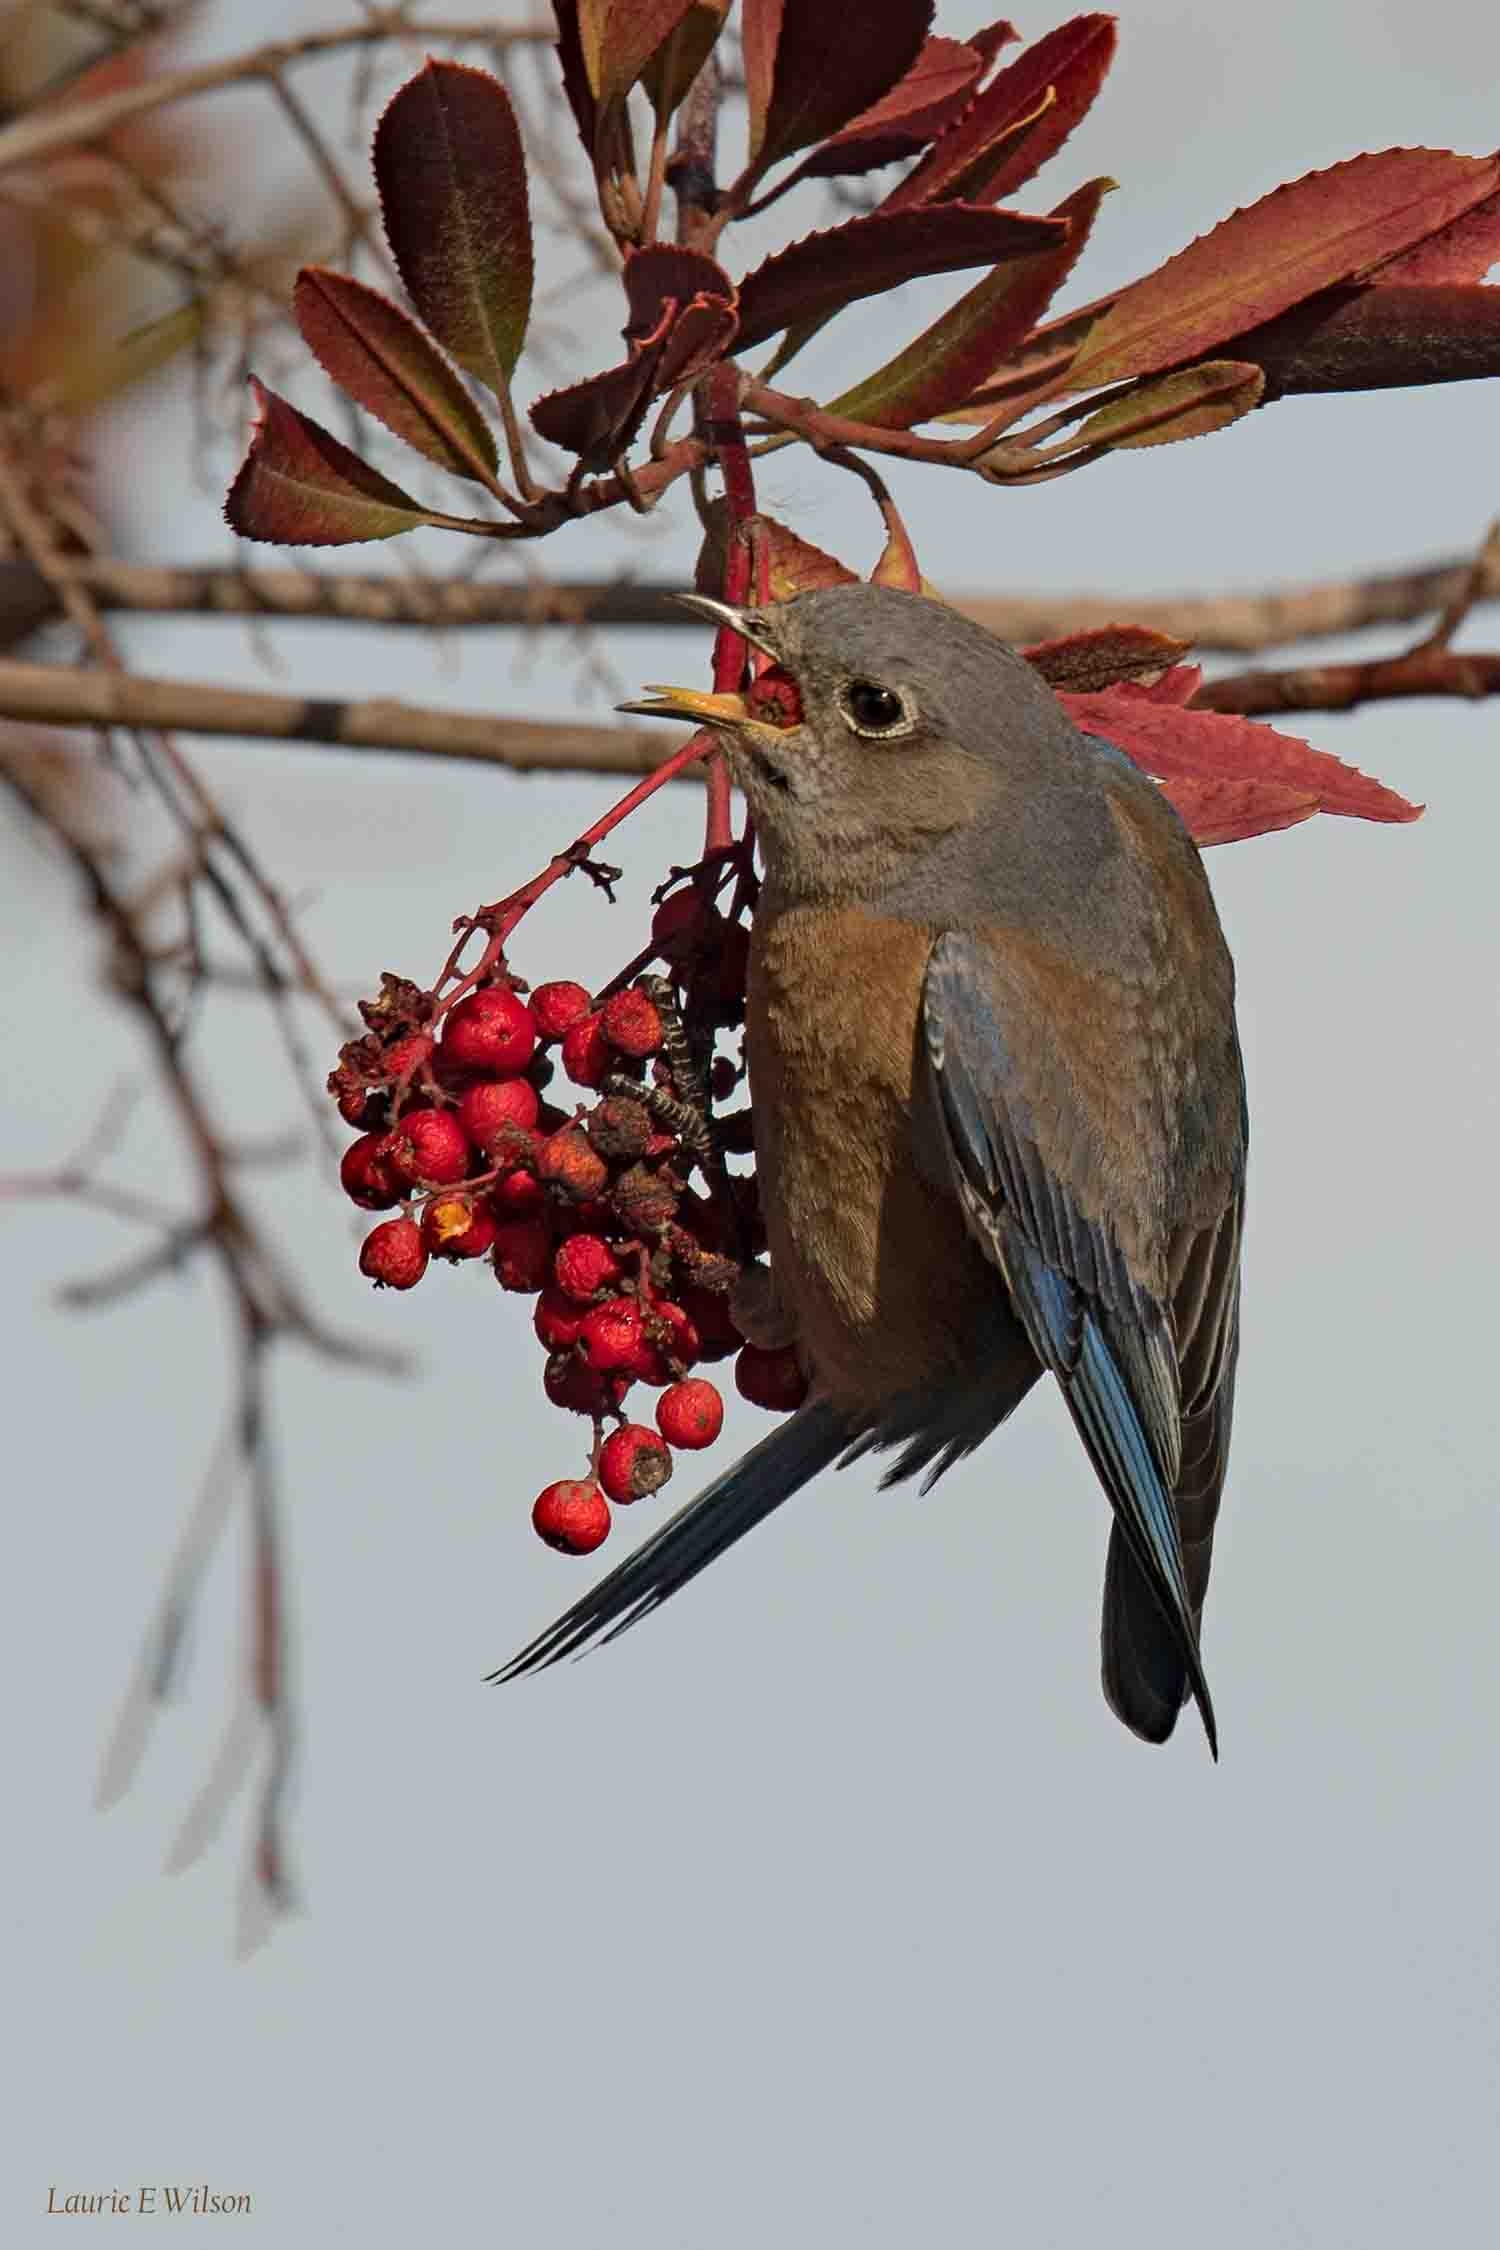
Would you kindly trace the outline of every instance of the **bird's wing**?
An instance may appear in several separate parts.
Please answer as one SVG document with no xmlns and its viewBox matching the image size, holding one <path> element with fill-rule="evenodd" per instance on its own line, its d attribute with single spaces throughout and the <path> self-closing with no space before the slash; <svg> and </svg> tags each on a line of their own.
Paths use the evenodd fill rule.
<svg viewBox="0 0 1500 2250">
<path fill-rule="evenodd" d="M 1218 1488 L 1227 1435 L 1239 1221 L 1217 1213 L 1205 1248 L 1195 1248 L 1201 1229 L 1170 1231 L 1165 1216 L 1152 1243 L 1151 1208 L 1169 1204 L 1160 1179 L 1170 1160 L 1162 1103 L 1149 1099 L 1150 1056 L 1120 1041 L 1107 1096 L 1066 1040 L 1070 1024 L 1047 1019 L 1045 981 L 1004 973 L 992 944 L 952 931 L 934 945 L 925 981 L 922 1019 L 932 1107 L 949 1171 L 972 1232 L 999 1270 L 1037 1357 L 1055 1376 L 1115 1514 L 1116 1575 L 1128 1596 L 1143 1595 L 1152 1629 L 1165 1640 L 1163 1679 L 1175 1667 L 1174 1717 L 1184 1679 L 1197 1702 L 1212 1747 L 1217 1733 L 1198 1648 L 1197 1611 L 1176 1498 Z M 1137 1143 L 1122 1166 L 1104 1144 L 1102 1106 L 1118 1102 L 1133 1122 Z M 1128 1084 L 1133 1070 L 1143 1078 L 1138 1100 Z"/>
</svg>

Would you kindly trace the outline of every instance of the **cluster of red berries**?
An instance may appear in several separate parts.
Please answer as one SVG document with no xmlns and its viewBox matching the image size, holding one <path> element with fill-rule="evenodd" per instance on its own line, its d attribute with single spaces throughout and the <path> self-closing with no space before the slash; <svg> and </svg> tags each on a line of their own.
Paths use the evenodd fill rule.
<svg viewBox="0 0 1500 2250">
<path fill-rule="evenodd" d="M 732 1026 L 742 1010 L 745 934 L 689 889 L 666 900 L 653 923 L 653 943 L 676 979 L 642 977 L 595 1004 L 582 985 L 560 980 L 529 990 L 503 968 L 450 1005 L 404 979 L 386 976 L 379 999 L 362 1007 L 368 1033 L 344 1048 L 328 1086 L 345 1120 L 360 1130 L 340 1165 L 343 1189 L 362 1209 L 395 1212 L 364 1239 L 359 1266 L 377 1286 L 410 1290 L 433 1262 L 487 1261 L 502 1289 L 534 1297 L 533 1328 L 546 1353 L 542 1386 L 551 1403 L 593 1421 L 589 1476 L 550 1484 L 536 1500 L 532 1523 L 547 1543 L 572 1554 L 592 1551 L 610 1530 L 610 1503 L 628 1504 L 658 1490 L 672 1474 L 674 1450 L 700 1450 L 718 1438 L 725 1409 L 716 1385 L 690 1370 L 734 1354 L 736 1387 L 751 1402 L 785 1412 L 801 1403 L 806 1384 L 793 1354 L 744 1343 L 730 1315 L 729 1292 L 757 1242 L 753 1179 L 724 1170 L 724 1147 L 744 1151 L 746 1112 L 710 1127 L 708 1106 L 739 1079 L 729 1056 L 697 1066 L 677 1008 L 677 987 L 688 983 L 700 1012 L 708 962 L 710 1022 Z M 654 1427 L 626 1418 L 623 1401 L 636 1382 L 658 1389 Z M 546 1096 L 556 1074 L 551 1049 L 564 1074 L 588 1099 L 566 1109 Z"/>
</svg>

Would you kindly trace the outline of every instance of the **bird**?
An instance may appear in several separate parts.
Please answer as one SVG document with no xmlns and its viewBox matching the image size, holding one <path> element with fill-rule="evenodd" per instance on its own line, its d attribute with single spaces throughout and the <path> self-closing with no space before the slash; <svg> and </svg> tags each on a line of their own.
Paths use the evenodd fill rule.
<svg viewBox="0 0 1500 2250">
<path fill-rule="evenodd" d="M 1080 730 L 1023 656 L 948 605 L 920 594 L 856 582 L 753 607 L 680 597 L 770 660 L 781 695 L 659 687 L 621 708 L 713 728 L 754 819 L 764 876 L 751 927 L 745 1029 L 756 1165 L 769 1261 L 760 1301 L 792 1337 L 810 1385 L 806 1404 L 729 1468 L 495 1674 L 508 1680 L 615 1637 L 657 1608 L 821 1472 L 873 1450 L 895 1453 L 884 1482 L 937 1477 L 995 1432 L 1045 1374 L 1055 1380 L 1112 1513 L 1100 1625 L 1102 1684 L 1109 1707 L 1138 1738 L 1164 1743 L 1191 1695 L 1215 1760 L 1219 1736 L 1201 1653 L 1201 1619 L 1229 1447 L 1237 1357 L 1248 1124 L 1232 962 L 1197 848 L 1166 795 L 1105 737 Z"/>
</svg>

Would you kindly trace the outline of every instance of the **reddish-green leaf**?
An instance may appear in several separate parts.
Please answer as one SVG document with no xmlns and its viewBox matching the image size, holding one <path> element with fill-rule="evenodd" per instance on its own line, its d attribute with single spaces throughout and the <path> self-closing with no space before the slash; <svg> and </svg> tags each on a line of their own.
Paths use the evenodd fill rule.
<svg viewBox="0 0 1500 2250">
<path fill-rule="evenodd" d="M 462 368 L 498 394 L 505 391 L 524 342 L 531 303 L 533 260 L 525 161 L 515 114 L 505 89 L 487 72 L 455 63 L 430 59 L 422 71 L 398 90 L 379 121 L 374 142 L 374 163 L 385 227 L 401 278 L 422 320 Z"/>
<path fill-rule="evenodd" d="M 1165 782 L 1260 783 L 1311 796 L 1320 811 L 1384 822 L 1404 822 L 1418 818 L 1422 809 L 1336 758 L 1260 722 L 1231 715 L 1182 708 L 1158 692 L 1125 683 L 1093 694 L 1062 693 L 1059 698 L 1077 725 L 1116 744 L 1144 770 Z"/>
<path fill-rule="evenodd" d="M 642 74 L 642 81 L 658 118 L 666 119 L 674 113 L 701 71 L 724 26 L 731 0 L 693 0 L 674 32 L 651 59 Z"/>
<path fill-rule="evenodd" d="M 643 419 L 651 397 L 652 364 L 642 356 L 578 382 L 543 395 L 528 410 L 534 426 L 545 439 L 579 456 L 584 468 L 594 471 L 605 469 L 628 448 Z"/>
<path fill-rule="evenodd" d="M 1069 273 L 1089 235 L 1108 181 L 1096 180 L 1078 191 L 1049 216 L 1068 223 L 1069 232 L 1061 241 L 1001 260 L 992 272 L 893 360 L 830 403 L 831 412 L 884 428 L 908 428 L 941 415 L 965 400 L 1001 358 L 1025 338 Z"/>
<path fill-rule="evenodd" d="M 770 601 L 787 601 L 799 594 L 856 581 L 858 575 L 834 557 L 806 541 L 772 517 L 760 516 L 757 520 L 757 537 L 765 557 Z"/>
<path fill-rule="evenodd" d="M 583 52 L 578 0 L 552 0 L 558 32 L 557 51 L 565 95 L 573 112 L 583 147 L 591 163 L 594 159 L 598 113 Z"/>
<path fill-rule="evenodd" d="M 812 177 L 853 176 L 917 154 L 960 115 L 985 67 L 985 58 L 975 47 L 939 35 L 926 40 L 915 64 L 889 93 L 812 152 L 799 165 L 786 184 Z"/>
<path fill-rule="evenodd" d="M 1475 284 L 1385 286 L 1329 291 L 1258 329 L 1229 340 L 1237 356 L 1256 361 L 1266 374 L 1267 396 L 1435 384 L 1500 375 L 1500 287 Z"/>
<path fill-rule="evenodd" d="M 298 273 L 292 308 L 302 335 L 326 371 L 346 393 L 412 447 L 452 473 L 486 483 L 499 464 L 493 436 L 461 382 L 422 329 L 390 299 L 350 277 L 313 266 Z"/>
<path fill-rule="evenodd" d="M 577 17 L 582 55 L 592 93 L 599 104 L 623 99 L 640 79 L 648 63 L 691 10 L 694 0 L 578 0 Z"/>
<path fill-rule="evenodd" d="M 319 425 L 251 376 L 250 383 L 258 412 L 247 455 L 230 489 L 225 506 L 226 521 L 243 536 L 275 544 L 333 545 L 383 539 L 414 529 L 429 519 L 417 503 Z"/>
<path fill-rule="evenodd" d="M 1260 365 L 1236 360 L 1207 361 L 1147 381 L 1094 412 L 1070 434 L 1061 450 L 1100 445 L 1116 450 L 1163 445 L 1217 431 L 1242 417 L 1259 403 L 1266 384 Z"/>
<path fill-rule="evenodd" d="M 1364 155 L 1284 186 L 1228 219 L 1150 275 L 1122 291 L 1096 327 L 1070 374 L 1070 388 L 1084 389 L 1161 369 L 1197 356 L 1376 264 L 1424 241 L 1487 199 L 1500 185 L 1500 160 L 1418 149 Z"/>
<path fill-rule="evenodd" d="M 1024 339 L 990 371 L 980 388 L 961 406 L 940 417 L 946 421 L 982 424 L 992 419 L 1003 404 L 1016 418 L 1057 390 L 1101 314 L 1092 305 L 1053 322 Z"/>
<path fill-rule="evenodd" d="M 1158 631 L 1136 625 L 1111 625 L 1024 647 L 1019 651 L 1053 689 L 1077 693 L 1091 693 L 1149 672 L 1161 672 L 1177 665 L 1189 645 Z"/>
<path fill-rule="evenodd" d="M 986 86 L 882 207 L 891 211 L 956 198 L 974 202 L 995 202 L 1031 177 L 1058 150 L 1095 99 L 1112 60 L 1116 42 L 1115 18 L 1093 13 L 1069 21 L 1029 47 Z"/>
<path fill-rule="evenodd" d="M 852 19 L 847 0 L 743 0 L 742 37 L 750 117 L 750 154 L 760 170 L 842 129 L 887 94 L 914 65 L 932 21 L 933 0 L 869 0 Z"/>
<path fill-rule="evenodd" d="M 881 294 L 913 279 L 991 263 L 1024 252 L 1053 247 L 1066 240 L 1066 224 L 1062 220 L 954 206 L 889 215 L 879 212 L 804 238 L 775 254 L 745 277 L 740 286 L 740 344 L 747 347 L 794 323 L 825 316 L 858 299 Z"/>
</svg>

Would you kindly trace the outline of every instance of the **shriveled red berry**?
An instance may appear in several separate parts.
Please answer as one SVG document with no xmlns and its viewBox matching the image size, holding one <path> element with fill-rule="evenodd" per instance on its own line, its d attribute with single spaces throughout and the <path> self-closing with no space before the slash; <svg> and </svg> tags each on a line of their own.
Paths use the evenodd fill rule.
<svg viewBox="0 0 1500 2250">
<path fill-rule="evenodd" d="M 368 1133 L 351 1144 L 345 1152 L 340 1165 L 340 1180 L 345 1193 L 360 1207 L 371 1210 L 389 1209 L 401 1199 L 401 1185 L 386 1163 L 383 1154 L 383 1135 Z"/>
<path fill-rule="evenodd" d="M 520 1293 L 532 1293 L 541 1289 L 549 1277 L 553 1246 L 549 1228 L 540 1220 L 521 1220 L 496 1225 L 492 1250 L 492 1261 L 501 1288 Z"/>
<path fill-rule="evenodd" d="M 388 1081 L 393 1082 L 405 1078 L 412 1081 L 433 1055 L 434 1040 L 427 1033 L 411 1033 L 396 1041 L 382 1052 L 382 1067 Z"/>
<path fill-rule="evenodd" d="M 679 1182 L 668 1173 L 655 1171 L 644 1162 L 629 1166 L 614 1182 L 608 1199 L 621 1224 L 632 1234 L 640 1232 L 655 1233 L 668 1226 L 676 1215 L 681 1191 Z"/>
<path fill-rule="evenodd" d="M 731 1318 L 727 1294 L 696 1286 L 680 1288 L 679 1300 L 693 1322 L 699 1337 L 699 1358 L 705 1361 L 716 1361 L 737 1353 L 744 1339 Z"/>
<path fill-rule="evenodd" d="M 570 1298 L 584 1304 L 591 1303 L 602 1290 L 613 1288 L 621 1278 L 622 1268 L 610 1246 L 600 1236 L 578 1232 L 565 1240 L 557 1251 L 554 1262 L 554 1277 L 559 1288 Z"/>
<path fill-rule="evenodd" d="M 485 1154 L 506 1144 L 516 1132 L 527 1132 L 536 1125 L 540 1104 L 536 1090 L 524 1076 L 480 1080 L 470 1085 L 460 1097 L 456 1113 L 457 1121 L 471 1144 Z"/>
<path fill-rule="evenodd" d="M 612 1521 L 608 1502 L 597 1484 L 580 1480 L 560 1480 L 546 1487 L 536 1499 L 532 1513 L 533 1526 L 541 1538 L 556 1551 L 578 1555 L 594 1551 L 608 1535 Z"/>
<path fill-rule="evenodd" d="M 791 1412 L 802 1404 L 807 1394 L 808 1384 L 793 1348 L 765 1350 L 747 1342 L 738 1354 L 734 1371 L 736 1388 L 748 1402 L 774 1412 Z"/>
<path fill-rule="evenodd" d="M 615 1052 L 603 1035 L 600 1014 L 591 1013 L 572 1024 L 562 1040 L 560 1055 L 564 1071 L 577 1085 L 591 1089 L 599 1087 L 616 1066 Z"/>
<path fill-rule="evenodd" d="M 505 1174 L 490 1191 L 490 1203 L 498 1220 L 504 1221 L 530 1218 L 539 1214 L 546 1206 L 546 1192 L 535 1172 L 527 1169 L 518 1169 Z"/>
<path fill-rule="evenodd" d="M 428 1253 L 418 1226 L 408 1218 L 385 1221 L 364 1239 L 359 1256 L 360 1270 L 378 1286 L 404 1290 L 414 1287 L 422 1278 L 428 1263 Z"/>
<path fill-rule="evenodd" d="M 714 1384 L 702 1378 L 691 1377 L 670 1386 L 658 1399 L 656 1413 L 658 1428 L 670 1445 L 679 1449 L 697 1450 L 711 1445 L 719 1435 L 723 1425 L 724 1409 L 722 1398 Z"/>
<path fill-rule="evenodd" d="M 598 1103 L 584 1120 L 584 1127 L 592 1144 L 605 1159 L 627 1161 L 644 1155 L 654 1138 L 650 1115 L 643 1103 L 624 1097 L 608 1097 Z"/>
<path fill-rule="evenodd" d="M 440 1048 L 447 1061 L 462 1068 L 509 1076 L 525 1070 L 536 1046 L 536 1025 L 530 1008 L 506 987 L 486 987 L 466 996 L 450 1010 L 443 1023 Z"/>
<path fill-rule="evenodd" d="M 553 980 L 538 986 L 531 992 L 529 1002 L 540 1039 L 550 1042 L 559 1041 L 573 1025 L 591 1011 L 591 996 L 580 984 L 567 980 Z"/>
<path fill-rule="evenodd" d="M 703 895 L 694 887 L 680 890 L 664 900 L 655 910 L 651 928 L 652 941 L 657 951 L 673 957 L 691 949 L 704 925 L 708 909 Z"/>
<path fill-rule="evenodd" d="M 452 1113 L 430 1107 L 419 1107 L 405 1112 L 382 1140 L 382 1158 L 397 1179 L 408 1184 L 450 1185 L 464 1178 L 471 1156 L 466 1136 Z"/>
<path fill-rule="evenodd" d="M 610 1500 L 626 1505 L 656 1492 L 672 1476 L 673 1464 L 670 1449 L 659 1434 L 645 1425 L 629 1423 L 613 1432 L 600 1450 L 598 1469 L 599 1481 Z"/>
<path fill-rule="evenodd" d="M 690 1367 L 701 1355 L 700 1339 L 696 1326 L 682 1305 L 668 1298 L 658 1296 L 652 1300 L 646 1312 L 646 1332 L 665 1358 L 677 1363 L 680 1371 Z"/>
<path fill-rule="evenodd" d="M 767 725 L 790 728 L 802 724 L 803 709 L 800 689 L 794 677 L 780 666 L 773 665 L 753 680 L 745 696 L 746 709 Z"/>
<path fill-rule="evenodd" d="M 662 1018 L 656 1005 L 644 991 L 632 986 L 611 996 L 600 1012 L 600 1031 L 611 1047 L 634 1059 L 642 1059 L 657 1052 L 663 1041 Z"/>
<path fill-rule="evenodd" d="M 567 1352 L 577 1340 L 588 1311 L 587 1307 L 574 1301 L 554 1285 L 548 1285 L 538 1296 L 533 1316 L 535 1334 L 549 1352 Z"/>
<path fill-rule="evenodd" d="M 483 1204 L 462 1196 L 440 1196 L 432 1199 L 425 1208 L 421 1221 L 423 1237 L 431 1253 L 452 1261 L 470 1260 L 485 1255 L 493 1245 L 497 1231 L 494 1218 Z"/>
<path fill-rule="evenodd" d="M 629 1377 L 620 1373 L 594 1371 L 574 1352 L 553 1352 L 546 1364 L 543 1379 L 544 1392 L 553 1405 L 598 1419 L 618 1408 L 629 1387 Z"/>
<path fill-rule="evenodd" d="M 635 1372 L 646 1340 L 643 1317 L 639 1303 L 634 1298 L 614 1297 L 595 1307 L 587 1314 L 579 1334 L 580 1351 L 589 1367 L 600 1372 L 629 1370 Z"/>
<path fill-rule="evenodd" d="M 367 1131 L 378 1129 L 386 1120 L 388 1109 L 385 1094 L 365 1085 L 355 1069 L 341 1065 L 330 1074 L 327 1085 L 345 1122 Z"/>
<path fill-rule="evenodd" d="M 599 1196 L 609 1180 L 608 1166 L 592 1147 L 582 1129 L 566 1126 L 548 1137 L 539 1148 L 537 1163 L 538 1176 L 547 1184 L 559 1189 L 577 1203 Z"/>
</svg>

